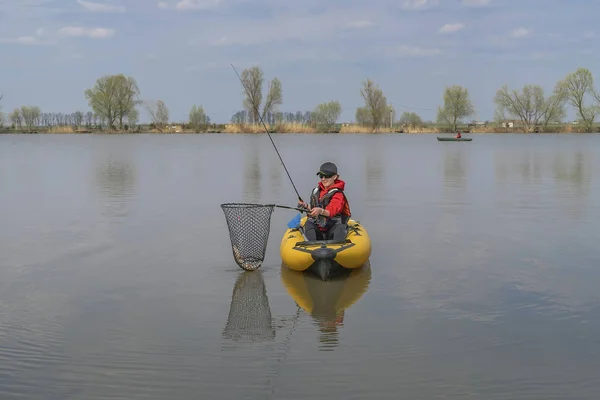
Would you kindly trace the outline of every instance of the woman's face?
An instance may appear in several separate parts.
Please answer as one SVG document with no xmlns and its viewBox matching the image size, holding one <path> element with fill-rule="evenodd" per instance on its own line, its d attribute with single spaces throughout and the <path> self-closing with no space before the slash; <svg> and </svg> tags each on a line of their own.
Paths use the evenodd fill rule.
<svg viewBox="0 0 600 400">
<path fill-rule="evenodd" d="M 324 187 L 327 188 L 333 184 L 333 183 L 337 177 L 337 174 L 329 175 L 320 174 L 319 176 Z"/>
</svg>

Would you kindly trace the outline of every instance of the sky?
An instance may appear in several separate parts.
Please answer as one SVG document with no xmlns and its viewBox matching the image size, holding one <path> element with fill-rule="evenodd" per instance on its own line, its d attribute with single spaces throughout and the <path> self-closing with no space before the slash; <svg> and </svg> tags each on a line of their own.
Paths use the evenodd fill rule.
<svg viewBox="0 0 600 400">
<path fill-rule="evenodd" d="M 341 121 L 353 122 L 356 108 L 365 105 L 360 93 L 362 81 L 370 78 L 381 88 L 399 116 L 404 111 L 416 112 L 425 120 L 434 120 L 446 86 L 460 85 L 468 89 L 476 111 L 473 120 L 492 120 L 494 115 L 494 95 L 503 84 L 517 90 L 526 84 L 539 84 L 550 94 L 557 80 L 580 67 L 589 68 L 595 77 L 600 73 L 598 41 L 600 34 L 596 16 L 600 14 L 600 0 L 218 0 L 0 0 L 0 93 L 5 94 L 1 104 L 5 113 L 23 105 L 37 105 L 44 112 L 73 112 L 90 110 L 83 92 L 102 76 L 121 73 L 135 78 L 140 88 L 140 100 L 163 100 L 169 109 L 171 121 L 187 121 L 192 104 L 201 105 L 214 123 L 228 123 L 234 113 L 242 109 L 243 89 L 231 65 L 240 73 L 246 68 L 261 66 L 266 83 L 276 76 L 282 81 L 283 101 L 279 111 L 310 111 L 319 103 L 336 100 L 342 104 Z M 141 121 L 148 121 L 148 116 L 141 107 Z"/>
</svg>

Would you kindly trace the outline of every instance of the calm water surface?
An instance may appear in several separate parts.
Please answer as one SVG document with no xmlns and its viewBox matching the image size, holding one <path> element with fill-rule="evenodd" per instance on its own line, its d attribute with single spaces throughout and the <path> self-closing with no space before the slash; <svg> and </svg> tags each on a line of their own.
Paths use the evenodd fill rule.
<svg viewBox="0 0 600 400">
<path fill-rule="evenodd" d="M 600 216 L 600 142 L 597 135 L 474 135 L 471 143 L 437 143 L 434 135 L 272 135 L 302 196 L 308 198 L 320 162 L 334 160 L 345 179 L 354 217 L 367 226 L 374 247 L 369 267 L 344 281 L 324 283 L 282 270 L 278 244 L 293 211 L 277 209 L 273 215 L 266 261 L 257 273 L 242 272 L 233 259 L 221 203 L 242 201 L 296 205 L 296 195 L 266 134 L 254 135 L 0 135 L 0 399 L 167 399 L 218 398 L 251 399 L 399 399 L 597 399 L 600 388 L 600 255 L 598 247 Z"/>
</svg>

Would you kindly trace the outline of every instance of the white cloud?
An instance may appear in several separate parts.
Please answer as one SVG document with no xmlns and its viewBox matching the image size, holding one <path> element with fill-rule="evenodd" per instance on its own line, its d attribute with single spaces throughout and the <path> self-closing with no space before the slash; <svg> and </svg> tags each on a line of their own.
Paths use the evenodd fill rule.
<svg viewBox="0 0 600 400">
<path fill-rule="evenodd" d="M 75 37 L 87 37 L 97 39 L 101 39 L 108 38 L 114 36 L 116 30 L 104 28 L 97 28 L 75 27 L 62 27 L 58 32 L 58 36 Z"/>
<path fill-rule="evenodd" d="M 42 40 L 45 32 L 44 28 L 41 27 L 36 30 L 35 36 L 22 36 L 11 38 L 0 38 L 0 42 L 27 45 L 37 45 L 52 44 L 52 41 L 46 41 Z"/>
<path fill-rule="evenodd" d="M 527 36 L 531 33 L 530 32 L 528 29 L 524 28 L 520 27 L 522 28 L 518 28 L 511 31 L 510 36 L 510 37 L 515 38 L 519 38 Z"/>
<path fill-rule="evenodd" d="M 173 9 L 181 11 L 194 10 L 205 10 L 217 8 L 224 0 L 179 0 L 175 5 L 171 5 L 171 4 L 165 1 L 161 1 L 157 3 L 157 7 L 165 10 L 169 9 Z"/>
<path fill-rule="evenodd" d="M 438 4 L 438 0 L 405 0 L 402 6 L 403 9 L 410 10 L 419 10 L 428 8 L 436 6 Z"/>
<path fill-rule="evenodd" d="M 7 43 L 11 43 L 27 45 L 32 45 L 39 44 L 39 41 L 37 37 L 31 36 L 19 36 L 21 37 L 11 38 L 0 38 L 0 42 Z"/>
<path fill-rule="evenodd" d="M 393 50 L 393 54 L 404 56 L 420 57 L 427 56 L 431 56 L 436 55 L 441 53 L 440 49 L 434 48 L 430 48 L 430 49 L 412 46 L 407 45 L 403 45 Z"/>
<path fill-rule="evenodd" d="M 462 4 L 466 6 L 475 7 L 482 7 L 487 6 L 491 4 L 491 0 L 462 0 Z"/>
<path fill-rule="evenodd" d="M 464 29 L 465 25 L 461 23 L 454 23 L 450 24 L 446 24 L 442 26 L 439 30 L 440 33 L 453 33 L 461 30 Z"/>
<path fill-rule="evenodd" d="M 288 40 L 300 41 L 305 44 L 316 41 L 322 44 L 325 40 L 329 42 L 335 40 L 335 33 L 344 32 L 370 27 L 373 23 L 371 18 L 362 11 L 353 11 L 347 9 L 343 11 L 333 11 L 317 15 L 291 15 L 287 14 L 275 19 L 267 25 L 261 21 L 251 20 L 240 23 L 234 23 L 225 28 L 217 27 L 206 28 L 206 34 L 199 35 L 190 39 L 188 43 L 192 45 L 226 46 L 237 45 L 259 45 L 267 43 L 284 42 Z"/>
<path fill-rule="evenodd" d="M 116 5 L 104 3 L 100 3 L 92 2 L 81 0 L 77 0 L 77 3 L 86 9 L 91 12 L 125 12 L 126 10 L 124 6 L 120 5 Z"/>
<path fill-rule="evenodd" d="M 218 7 L 223 0 L 181 0 L 176 4 L 175 8 L 178 10 L 192 10 L 209 9 Z"/>
</svg>

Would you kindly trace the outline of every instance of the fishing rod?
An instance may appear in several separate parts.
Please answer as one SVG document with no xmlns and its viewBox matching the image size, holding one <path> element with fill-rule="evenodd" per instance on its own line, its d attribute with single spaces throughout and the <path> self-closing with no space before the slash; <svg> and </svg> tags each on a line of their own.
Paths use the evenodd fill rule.
<svg viewBox="0 0 600 400">
<path fill-rule="evenodd" d="M 249 92 L 246 87 L 246 86 L 238 73 L 232 63 L 231 65 L 243 86 L 246 93 L 251 100 L 253 107 L 255 112 L 263 126 L 276 151 L 290 181 L 300 201 L 303 202 L 303 201 L 296 188 L 290 175 L 280 154 L 262 118 L 258 110 L 253 96 Z M 286 207 L 281 207 L 284 208 Z"/>
</svg>

